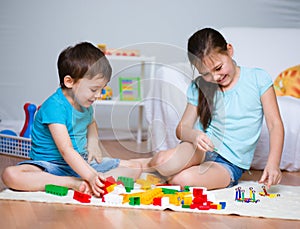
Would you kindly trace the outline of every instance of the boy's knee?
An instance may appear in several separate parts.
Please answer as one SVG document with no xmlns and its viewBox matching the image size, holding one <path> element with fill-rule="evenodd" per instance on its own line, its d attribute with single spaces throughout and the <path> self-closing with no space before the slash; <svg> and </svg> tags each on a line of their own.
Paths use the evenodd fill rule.
<svg viewBox="0 0 300 229">
<path fill-rule="evenodd" d="M 11 186 L 9 185 L 14 182 L 15 179 L 17 179 L 17 176 L 15 172 L 14 171 L 13 167 L 9 166 L 11 167 L 6 167 L 3 172 L 2 175 L 2 179 L 3 183 L 7 185 L 7 186 Z"/>
</svg>

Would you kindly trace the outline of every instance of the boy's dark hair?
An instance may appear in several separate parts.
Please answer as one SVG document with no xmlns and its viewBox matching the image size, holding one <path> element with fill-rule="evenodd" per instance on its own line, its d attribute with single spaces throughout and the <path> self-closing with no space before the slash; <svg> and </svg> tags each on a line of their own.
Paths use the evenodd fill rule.
<svg viewBox="0 0 300 229">
<path fill-rule="evenodd" d="M 202 66 L 203 58 L 209 55 L 213 52 L 220 53 L 226 53 L 227 49 L 227 43 L 225 39 L 222 34 L 215 30 L 211 28 L 205 28 L 196 32 L 189 38 L 188 43 L 188 57 L 191 64 L 195 66 Z M 213 101 L 216 90 L 219 88 L 217 84 L 210 83 L 203 80 L 201 76 L 200 76 L 194 80 L 194 83 L 198 89 L 199 94 L 198 101 L 198 105 L 197 110 L 199 118 L 204 130 L 208 127 L 210 123 L 212 118 L 213 106 Z"/>
<path fill-rule="evenodd" d="M 112 73 L 112 69 L 107 59 L 102 51 L 90 43 L 88 42 L 83 42 L 74 46 L 70 46 L 61 52 L 58 58 L 57 64 L 60 83 L 61 88 L 67 88 L 64 84 L 64 77 L 68 75 L 72 77 L 75 82 L 84 77 L 92 78 L 98 74 L 105 78 L 109 81 Z"/>
</svg>

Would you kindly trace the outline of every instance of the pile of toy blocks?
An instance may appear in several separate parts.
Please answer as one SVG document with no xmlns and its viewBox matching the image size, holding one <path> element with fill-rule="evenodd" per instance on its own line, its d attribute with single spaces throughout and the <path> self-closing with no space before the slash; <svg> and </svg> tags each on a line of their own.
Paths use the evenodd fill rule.
<svg viewBox="0 0 300 229">
<path fill-rule="evenodd" d="M 152 175 L 148 175 L 145 179 L 137 179 L 136 184 L 132 178 L 124 177 L 120 177 L 116 180 L 112 177 L 107 177 L 103 188 L 104 192 L 99 200 L 110 205 L 122 205 L 127 204 L 132 206 L 145 205 L 149 205 L 167 207 L 171 205 L 180 206 L 186 208 L 204 210 L 214 209 L 218 210 L 225 209 L 226 205 L 226 202 L 215 203 L 209 200 L 204 188 L 189 187 L 187 186 L 182 190 L 180 190 L 180 186 L 176 186 L 161 184 L 159 185 L 160 179 Z M 52 185 L 46 185 L 46 192 L 56 195 L 67 195 L 65 186 L 63 187 Z M 73 200 L 74 199 L 83 203 L 90 203 L 91 196 L 74 190 Z M 139 186 L 139 189 L 136 189 L 135 184 Z"/>
</svg>

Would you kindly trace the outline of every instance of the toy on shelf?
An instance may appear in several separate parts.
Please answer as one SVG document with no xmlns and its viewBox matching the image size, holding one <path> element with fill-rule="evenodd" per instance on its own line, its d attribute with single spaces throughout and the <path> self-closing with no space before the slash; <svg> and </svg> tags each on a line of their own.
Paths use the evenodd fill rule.
<svg viewBox="0 0 300 229">
<path fill-rule="evenodd" d="M 102 43 L 98 43 L 97 46 L 105 55 L 112 56 L 140 56 L 140 51 L 135 49 L 126 49 L 110 48 L 108 49 L 106 44 Z"/>
<path fill-rule="evenodd" d="M 119 80 L 120 98 L 121 101 L 140 101 L 141 99 L 141 92 L 140 77 L 120 77 Z"/>
<path fill-rule="evenodd" d="M 105 54 L 107 55 L 124 56 L 140 56 L 140 52 L 139 50 L 123 49 L 106 49 L 106 50 Z"/>
<path fill-rule="evenodd" d="M 99 43 L 98 45 L 97 43 L 97 47 L 104 53 L 106 53 L 106 48 L 107 50 L 106 44 L 102 43 Z"/>
<path fill-rule="evenodd" d="M 99 98 L 101 100 L 111 100 L 113 96 L 113 91 L 111 87 L 107 85 L 108 86 L 106 86 L 102 89 L 101 94 Z"/>
</svg>

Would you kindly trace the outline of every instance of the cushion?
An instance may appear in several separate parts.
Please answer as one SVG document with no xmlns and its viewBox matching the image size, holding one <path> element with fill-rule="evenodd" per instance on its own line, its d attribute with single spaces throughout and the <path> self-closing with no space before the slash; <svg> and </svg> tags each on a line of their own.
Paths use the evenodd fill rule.
<svg viewBox="0 0 300 229">
<path fill-rule="evenodd" d="M 274 86 L 275 92 L 277 96 L 292 96 L 298 98 L 300 98 L 300 65 L 296 65 L 285 70 L 278 75 L 274 82 Z"/>
</svg>

